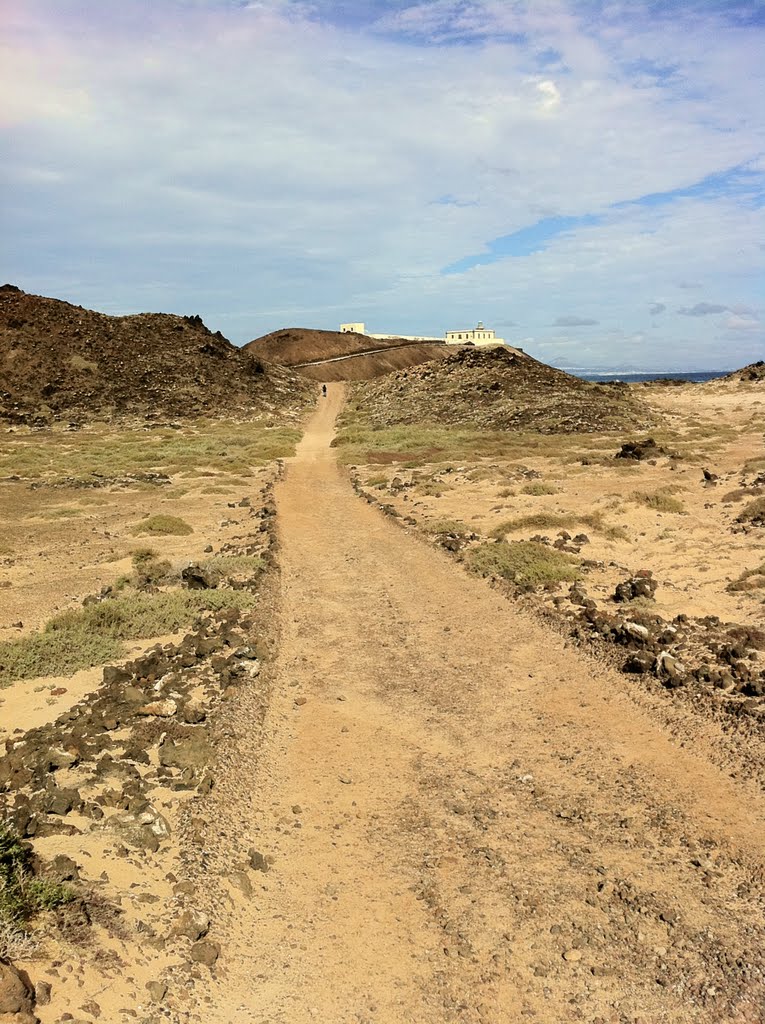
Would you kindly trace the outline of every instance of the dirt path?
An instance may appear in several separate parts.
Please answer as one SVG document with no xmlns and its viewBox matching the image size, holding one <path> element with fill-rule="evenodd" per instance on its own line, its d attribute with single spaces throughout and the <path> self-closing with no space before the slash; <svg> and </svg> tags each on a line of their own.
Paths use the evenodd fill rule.
<svg viewBox="0 0 765 1024">
<path fill-rule="evenodd" d="M 211 873 L 241 859 L 249 845 L 274 859 L 250 898 L 220 906 L 215 929 L 223 949 L 219 978 L 183 1020 L 262 1024 L 443 1024 L 522 1021 L 707 1022 L 764 1021 L 763 910 L 764 803 L 693 750 L 680 746 L 629 699 L 625 679 L 587 660 L 442 555 L 395 527 L 354 495 L 329 446 L 343 388 L 330 385 L 277 492 L 282 548 L 282 636 L 264 739 L 243 720 L 232 733 L 232 749 L 209 814 L 218 818 L 217 842 L 208 841 Z"/>
</svg>

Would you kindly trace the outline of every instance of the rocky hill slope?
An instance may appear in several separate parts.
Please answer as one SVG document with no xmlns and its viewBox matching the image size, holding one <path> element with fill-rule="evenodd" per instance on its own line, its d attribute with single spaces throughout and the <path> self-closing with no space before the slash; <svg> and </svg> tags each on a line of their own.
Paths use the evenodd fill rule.
<svg viewBox="0 0 765 1024">
<path fill-rule="evenodd" d="M 296 411 L 305 401 L 310 384 L 284 368 L 270 366 L 233 345 L 218 332 L 213 334 L 199 318 L 162 314 L 141 314 L 116 318 L 55 299 L 28 294 L 11 285 L 0 286 L 0 421 L 41 425 L 61 420 L 78 421 L 139 416 L 147 418 L 235 415 Z"/>
<path fill-rule="evenodd" d="M 524 353 L 503 348 L 477 349 L 466 347 L 449 353 L 441 360 L 398 372 L 383 379 L 355 385 L 351 399 L 352 408 L 363 408 L 365 417 L 377 426 L 437 422 L 491 429 L 525 429 L 548 433 L 584 433 L 642 427 L 650 422 L 650 415 L 624 386 L 591 384 L 545 364 Z"/>
<path fill-rule="evenodd" d="M 709 383 L 765 383 L 765 361 L 760 360 L 736 370 L 728 374 L 720 380 Z"/>
</svg>

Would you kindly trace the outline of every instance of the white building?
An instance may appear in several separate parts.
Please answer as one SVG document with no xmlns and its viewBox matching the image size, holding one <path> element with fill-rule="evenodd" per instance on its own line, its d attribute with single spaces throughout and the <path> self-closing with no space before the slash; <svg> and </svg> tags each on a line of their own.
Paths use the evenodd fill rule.
<svg viewBox="0 0 765 1024">
<path fill-rule="evenodd" d="M 460 345 L 472 344 L 478 346 L 505 345 L 504 339 L 496 337 L 494 330 L 485 328 L 481 321 L 474 329 L 466 330 L 446 331 L 445 344 Z M 397 334 L 374 334 L 366 332 L 365 323 L 361 322 L 340 323 L 340 332 L 361 334 L 372 339 L 385 340 L 399 338 L 406 341 L 437 342 L 443 340 L 438 338 Z"/>
<path fill-rule="evenodd" d="M 503 338 L 496 338 L 494 329 L 485 328 L 481 321 L 475 328 L 470 330 L 455 330 L 446 332 L 446 344 L 459 345 L 472 344 L 477 346 L 498 345 L 506 344 Z"/>
<path fill-rule="evenodd" d="M 354 333 L 364 335 L 370 339 L 381 340 L 389 340 L 400 339 L 404 341 L 421 342 L 438 342 L 443 339 L 424 336 L 413 336 L 401 334 L 390 334 L 370 333 L 365 330 L 365 323 L 361 322 L 348 323 L 340 324 L 340 333 Z"/>
</svg>

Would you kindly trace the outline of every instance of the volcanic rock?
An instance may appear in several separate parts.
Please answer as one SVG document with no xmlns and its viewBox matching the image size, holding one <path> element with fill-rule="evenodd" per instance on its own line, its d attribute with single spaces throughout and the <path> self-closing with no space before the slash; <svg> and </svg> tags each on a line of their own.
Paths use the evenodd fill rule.
<svg viewBox="0 0 765 1024">
<path fill-rule="evenodd" d="M 283 368 L 268 366 L 230 343 L 220 332 L 212 333 L 199 318 L 152 313 L 113 317 L 54 299 L 28 294 L 9 285 L 0 289 L 0 420 L 40 426 L 58 420 L 85 421 L 136 416 L 152 419 L 247 414 L 278 411 L 295 415 L 311 389 L 304 379 Z"/>
<path fill-rule="evenodd" d="M 355 385 L 349 407 L 361 410 L 374 427 L 434 422 L 501 430 L 531 430 L 545 434 L 586 433 L 646 425 L 651 415 L 628 393 L 620 389 L 591 384 L 545 364 L 517 350 L 502 346 L 488 349 L 459 348 L 441 359 L 389 375 L 383 379 Z"/>
</svg>

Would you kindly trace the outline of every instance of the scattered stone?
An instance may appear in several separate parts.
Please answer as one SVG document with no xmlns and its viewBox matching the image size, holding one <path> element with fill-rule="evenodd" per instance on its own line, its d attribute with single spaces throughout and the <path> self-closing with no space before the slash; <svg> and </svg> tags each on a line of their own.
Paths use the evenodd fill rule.
<svg viewBox="0 0 765 1024">
<path fill-rule="evenodd" d="M 41 1006 L 50 1004 L 51 1000 L 52 987 L 51 983 L 43 981 L 37 981 L 34 990 L 36 1004 Z"/>
<path fill-rule="evenodd" d="M 253 888 L 249 877 L 245 871 L 235 870 L 228 874 L 229 880 L 233 886 L 241 891 L 245 897 L 250 898 L 253 893 Z"/>
<path fill-rule="evenodd" d="M 257 871 L 266 872 L 270 870 L 273 863 L 273 858 L 269 855 L 265 855 L 253 848 L 248 852 L 249 862 L 252 869 Z"/>
<path fill-rule="evenodd" d="M 9 964 L 0 962 L 0 1020 L 12 1018 L 12 1024 L 37 1024 L 37 1018 L 33 1015 L 34 999 L 34 991 L 26 978 L 16 969 Z"/>
<path fill-rule="evenodd" d="M 160 717 L 171 717 L 175 715 L 178 709 L 177 703 L 173 699 L 167 698 L 165 699 L 151 702 L 138 709 L 138 714 L 147 716 Z"/>
<path fill-rule="evenodd" d="M 166 983 L 162 981 L 148 981 L 145 986 L 152 1001 L 157 1004 L 161 1004 L 164 1000 L 167 993 L 168 987 Z"/>
<path fill-rule="evenodd" d="M 220 947 L 217 943 L 207 940 L 203 940 L 194 943 L 191 948 L 189 953 L 191 960 L 209 967 L 213 966 L 220 956 Z"/>
<path fill-rule="evenodd" d="M 190 939 L 194 942 L 203 938 L 209 930 L 210 924 L 210 919 L 204 912 L 197 910 L 185 910 L 172 928 L 171 934 L 179 936 L 184 936 Z"/>
</svg>

